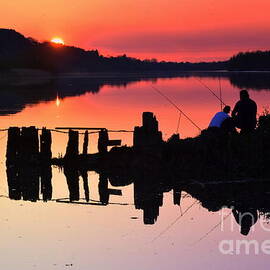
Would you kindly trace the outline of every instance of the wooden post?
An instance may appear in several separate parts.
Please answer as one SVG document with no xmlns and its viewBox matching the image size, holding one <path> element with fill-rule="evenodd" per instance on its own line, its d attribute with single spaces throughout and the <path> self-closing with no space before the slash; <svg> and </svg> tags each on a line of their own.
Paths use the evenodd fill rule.
<svg viewBox="0 0 270 270">
<path fill-rule="evenodd" d="M 135 127 L 134 130 L 134 134 L 133 143 L 135 148 L 144 148 L 156 146 L 161 144 L 162 142 L 162 134 L 158 129 L 158 122 L 152 112 L 143 112 L 142 119 L 142 123 L 143 123 L 142 127 Z"/>
<path fill-rule="evenodd" d="M 23 127 L 21 131 L 21 136 L 19 158 L 19 171 L 18 173 L 22 188 L 22 196 L 24 200 L 35 201 L 39 199 L 39 189 L 40 191 L 39 174 L 38 166 L 39 160 L 39 143 L 38 130 L 33 126 L 29 127 Z"/>
<path fill-rule="evenodd" d="M 89 141 L 88 130 L 86 130 L 84 136 L 83 151 L 83 155 L 87 155 L 88 151 L 88 145 Z"/>
<path fill-rule="evenodd" d="M 66 160 L 73 160 L 77 158 L 79 154 L 79 135 L 78 131 L 69 130 L 69 138 L 66 150 L 65 159 Z"/>
<path fill-rule="evenodd" d="M 17 162 L 17 160 L 20 148 L 20 129 L 17 127 L 10 127 L 8 130 L 7 150 L 6 153 L 7 164 L 13 164 Z"/>
<path fill-rule="evenodd" d="M 52 142 L 51 131 L 46 129 L 47 128 L 43 128 L 42 130 L 42 134 L 40 136 L 40 152 L 41 162 L 49 164 L 52 156 L 51 147 Z"/>
<path fill-rule="evenodd" d="M 104 154 L 102 153 L 107 153 L 108 150 L 107 149 L 109 137 L 108 139 L 108 133 L 107 129 L 102 129 L 99 133 L 98 145 L 98 149 L 99 153 Z"/>
<path fill-rule="evenodd" d="M 33 126 L 29 127 L 23 127 L 21 132 L 21 136 L 20 153 L 19 152 L 20 160 L 24 163 L 36 163 L 38 160 L 39 151 L 39 147 L 38 130 Z"/>
<path fill-rule="evenodd" d="M 43 199 L 43 201 L 46 201 L 51 200 L 52 196 L 52 184 L 51 182 L 52 176 L 51 159 L 52 155 L 51 148 L 52 140 L 51 131 L 46 129 L 47 128 L 43 128 L 40 137 L 40 152 L 41 168 L 40 172 L 41 186 L 41 192 Z"/>
</svg>

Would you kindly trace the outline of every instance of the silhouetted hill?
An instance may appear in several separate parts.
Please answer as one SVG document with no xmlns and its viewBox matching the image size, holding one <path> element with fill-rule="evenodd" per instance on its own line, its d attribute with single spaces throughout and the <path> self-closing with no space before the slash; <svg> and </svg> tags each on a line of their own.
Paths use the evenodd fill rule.
<svg viewBox="0 0 270 270">
<path fill-rule="evenodd" d="M 20 50 L 25 50 L 31 48 L 33 48 L 33 41 L 30 39 L 25 38 L 22 34 L 19 33 L 14 30 L 4 29 L 0 29 L 0 51 L 1 57 L 4 56 L 9 56 L 13 53 L 16 52 L 20 52 Z"/>
<path fill-rule="evenodd" d="M 0 29 L 0 68 L 10 68 L 14 67 L 18 68 L 19 67 L 23 67 L 29 63 L 27 63 L 28 59 L 29 52 L 33 51 L 35 46 L 35 43 L 30 39 L 25 38 L 24 36 L 14 30 L 4 29 Z"/>
<path fill-rule="evenodd" d="M 230 58 L 229 61 L 217 62 L 202 62 L 198 63 L 182 62 L 167 62 L 163 61 L 159 62 L 154 59 L 141 60 L 124 55 L 115 57 L 105 57 L 99 54 L 98 50 L 86 50 L 71 46 L 59 45 L 48 42 L 40 43 L 31 38 L 27 38 L 14 30 L 6 29 L 0 29 L 0 69 L 5 70 L 15 68 L 29 68 L 40 69 L 58 73 L 74 71 L 79 72 L 116 72 L 114 71 L 129 72 L 160 71 L 191 71 L 228 70 L 270 70 L 270 51 L 242 52 Z"/>
<path fill-rule="evenodd" d="M 228 69 L 231 70 L 270 70 L 270 51 L 255 51 L 253 52 L 241 52 L 235 56 L 231 57 L 228 63 Z"/>
<path fill-rule="evenodd" d="M 105 57 L 99 54 L 98 50 L 92 50 L 88 51 L 83 49 L 70 46 L 52 44 L 51 42 L 46 42 L 40 43 L 31 38 L 27 38 L 14 30 L 4 29 L 0 29 L 0 69 L 23 68 L 33 68 L 47 70 L 53 72 L 65 72 L 69 71 L 86 72 L 101 72 L 116 71 L 127 72 L 150 71 L 171 71 L 194 70 L 220 70 L 226 68 L 226 62 L 209 62 L 195 63 L 183 62 L 179 63 L 175 62 L 159 62 L 154 59 L 148 60 L 141 60 L 124 55 L 115 57 Z"/>
</svg>

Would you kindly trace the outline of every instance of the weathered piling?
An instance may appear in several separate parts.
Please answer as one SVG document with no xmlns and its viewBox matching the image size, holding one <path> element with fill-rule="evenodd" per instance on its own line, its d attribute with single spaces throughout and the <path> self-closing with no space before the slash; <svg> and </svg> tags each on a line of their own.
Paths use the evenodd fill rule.
<svg viewBox="0 0 270 270">
<path fill-rule="evenodd" d="M 141 148 L 147 147 L 150 146 L 154 146 L 158 145 L 162 143 L 162 134 L 158 129 L 158 122 L 152 112 L 144 112 L 143 115 L 142 123 L 143 123 L 142 127 L 135 127 L 134 132 L 134 136 L 133 141 L 134 147 Z"/>
<path fill-rule="evenodd" d="M 79 154 L 79 135 L 78 131 L 70 130 L 69 131 L 69 138 L 66 150 L 65 159 L 65 161 L 72 161 L 76 160 Z"/>
<path fill-rule="evenodd" d="M 51 146 L 52 142 L 51 131 L 45 128 L 43 128 L 40 137 L 40 153 L 41 169 L 40 173 L 41 187 L 41 192 L 43 201 L 46 201 L 51 200 L 52 196 L 52 185 L 51 181 L 52 177 L 51 160 L 52 155 Z"/>
<path fill-rule="evenodd" d="M 107 145 L 108 147 L 109 136 L 108 138 L 108 133 L 107 129 L 103 129 L 99 131 L 98 146 L 98 150 L 100 154 L 103 154 L 108 152 Z"/>
<path fill-rule="evenodd" d="M 6 156 L 7 164 L 13 164 L 17 162 L 18 157 L 20 149 L 20 129 L 17 127 L 10 127 L 8 130 L 8 134 L 7 147 Z"/>
<path fill-rule="evenodd" d="M 19 155 L 20 161 L 24 163 L 29 163 L 33 164 L 38 162 L 39 151 L 39 147 L 38 130 L 33 126 L 29 127 L 23 127 L 21 131 L 21 139 Z"/>
<path fill-rule="evenodd" d="M 19 200 L 21 199 L 21 186 L 18 177 L 18 157 L 20 149 L 20 129 L 17 127 L 10 127 L 8 130 L 7 150 L 6 151 L 6 171 L 9 190 L 9 197 L 10 199 Z"/>
<path fill-rule="evenodd" d="M 89 130 L 86 130 L 84 135 L 83 150 L 83 155 L 87 155 L 88 151 L 89 136 L 88 131 Z"/>
<path fill-rule="evenodd" d="M 51 158 L 52 156 L 51 146 L 52 142 L 51 131 L 46 129 L 47 128 L 43 128 L 40 137 L 40 158 L 42 163 L 50 163 Z"/>
<path fill-rule="evenodd" d="M 51 180 L 52 176 L 51 167 L 51 155 L 52 157 L 51 148 L 51 132 L 43 127 L 39 142 L 38 130 L 37 128 L 32 126 L 33 127 L 23 127 L 21 130 L 17 127 L 10 128 L 8 132 L 7 155 L 6 153 L 7 161 L 7 174 L 9 189 L 9 195 L 11 199 L 19 199 L 23 198 L 24 200 L 35 201 L 39 200 L 39 193 L 41 189 L 44 201 L 50 200 L 52 196 L 52 189 Z"/>
<path fill-rule="evenodd" d="M 39 175 L 39 167 L 38 169 L 39 161 L 39 143 L 38 130 L 33 126 L 29 127 L 23 127 L 21 131 L 21 140 L 19 157 L 20 161 L 19 166 L 19 175 L 22 187 L 22 196 L 24 200 L 35 201 L 39 199 L 40 182 Z"/>
</svg>

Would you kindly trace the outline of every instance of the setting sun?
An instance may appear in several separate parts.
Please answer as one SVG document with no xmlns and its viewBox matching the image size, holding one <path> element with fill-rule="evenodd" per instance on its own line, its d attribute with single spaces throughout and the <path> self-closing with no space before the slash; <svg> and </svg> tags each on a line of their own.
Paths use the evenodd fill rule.
<svg viewBox="0 0 270 270">
<path fill-rule="evenodd" d="M 51 41 L 52 43 L 64 45 L 65 44 L 63 39 L 59 37 L 55 37 L 51 39 Z"/>
</svg>

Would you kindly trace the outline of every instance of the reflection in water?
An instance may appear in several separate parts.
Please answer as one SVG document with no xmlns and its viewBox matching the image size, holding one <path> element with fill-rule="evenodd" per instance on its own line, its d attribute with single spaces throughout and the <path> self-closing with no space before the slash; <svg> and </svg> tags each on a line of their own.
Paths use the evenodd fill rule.
<svg viewBox="0 0 270 270">
<path fill-rule="evenodd" d="M 234 216 L 237 223 L 240 225 L 241 229 L 240 233 L 247 236 L 250 231 L 251 227 L 257 222 L 258 218 L 258 214 L 256 209 L 241 207 L 242 208 L 234 209 L 232 211 Z"/>
<path fill-rule="evenodd" d="M 83 179 L 83 185 L 84 189 L 85 197 L 86 202 L 89 202 L 89 188 L 88 179 L 88 175 L 86 170 L 81 170 L 81 175 Z"/>
<path fill-rule="evenodd" d="M 202 78 L 212 78 L 216 79 L 220 78 L 227 79 L 234 86 L 240 89 L 245 88 L 255 90 L 270 90 L 270 80 L 269 73 L 251 72 L 184 72 L 180 73 L 150 74 L 141 75 L 137 74 L 131 74 L 124 77 L 119 76 L 119 74 L 105 75 L 101 75 L 94 77 L 82 75 L 74 76 L 68 76 L 58 77 L 43 85 L 35 86 L 21 84 L 20 86 L 0 85 L 0 115 L 5 115 L 14 114 L 21 111 L 29 104 L 35 104 L 44 101 L 46 102 L 55 100 L 58 107 L 62 99 L 66 97 L 79 96 L 89 92 L 90 93 L 98 93 L 104 85 L 121 87 L 125 87 L 135 82 L 146 81 L 156 82 L 162 78 L 191 78 L 195 77 Z"/>
<path fill-rule="evenodd" d="M 223 207 L 231 208 L 234 217 L 241 229 L 241 234 L 248 235 L 252 226 L 258 221 L 258 212 L 262 215 L 267 216 L 270 211 L 270 200 L 269 196 L 270 190 L 270 183 L 266 182 L 249 182 L 213 183 L 204 184 L 198 183 L 177 183 L 177 187 L 165 184 L 161 179 L 156 177 L 144 178 L 146 176 L 141 171 L 134 179 L 134 202 L 135 208 L 143 211 L 143 220 L 144 224 L 153 224 L 157 221 L 163 202 L 164 193 L 172 192 L 173 203 L 180 206 L 181 202 L 181 198 L 184 194 L 188 194 L 199 201 L 203 207 L 212 212 L 220 211 Z M 40 178 L 38 172 L 32 169 L 18 169 L 10 166 L 7 169 L 9 192 L 9 198 L 17 200 L 28 200 L 34 202 L 39 201 L 40 186 L 43 201 L 52 200 L 51 169 L 43 173 Z M 69 194 L 70 202 L 81 201 L 79 190 L 79 171 L 66 169 L 64 171 L 66 178 Z M 106 205 L 110 204 L 110 195 L 116 195 L 121 196 L 121 190 L 108 188 L 108 176 L 105 174 L 100 174 L 98 187 L 99 197 L 99 201 L 102 205 Z M 85 171 L 83 175 L 85 198 L 86 202 L 92 201 L 89 197 L 89 187 Z M 126 184 L 129 185 L 130 181 Z"/>
<path fill-rule="evenodd" d="M 172 200 L 175 205 L 181 206 L 183 196 L 187 193 L 191 196 L 199 201 L 204 208 L 212 212 L 220 211 L 224 206 L 233 209 L 233 214 L 237 223 L 241 225 L 241 234 L 246 235 L 249 233 L 251 228 L 261 214 L 267 215 L 269 211 L 270 200 L 269 198 L 270 187 L 268 182 L 235 182 L 220 184 L 222 183 L 204 183 L 194 182 L 186 183 L 173 171 L 168 170 L 164 171 L 160 170 L 160 160 L 155 157 L 147 156 L 142 164 L 135 164 L 133 171 L 125 172 L 125 167 L 128 166 L 129 160 L 125 159 L 127 164 L 117 164 L 117 160 L 113 160 L 116 166 L 121 166 L 119 172 L 103 172 L 99 171 L 99 178 L 98 191 L 100 204 L 104 205 L 108 205 L 114 201 L 112 197 L 114 195 L 120 196 L 122 187 L 129 185 L 134 186 L 134 208 L 139 209 L 143 212 L 143 220 L 144 224 L 154 224 L 157 220 L 160 214 L 160 210 L 164 203 L 165 193 L 172 192 Z M 37 170 L 32 168 L 30 164 L 22 167 L 12 163 L 7 163 L 7 174 L 9 189 L 9 195 L 10 199 L 36 201 L 40 199 L 47 201 L 52 199 L 52 172 L 50 166 L 44 166 Z M 69 81 L 60 87 L 50 88 L 51 86 L 46 87 L 34 94 L 26 89 L 20 93 L 15 88 L 10 92 L 1 92 L 2 96 L 14 95 L 10 106 L 4 97 L 0 102 L 2 107 L 7 109 L 1 113 L 6 114 L 16 112 L 16 108 L 22 109 L 26 104 L 38 102 L 44 100 L 54 100 L 56 104 L 60 104 L 62 98 L 66 96 L 73 96 L 88 92 L 97 93 L 104 84 L 118 85 L 131 83 L 132 79 L 122 81 L 119 79 L 113 83 L 109 80 L 101 82 L 96 82 L 96 88 L 93 83 L 85 84 L 81 89 L 76 82 Z M 65 168 L 64 172 L 69 193 L 69 202 L 81 201 L 84 196 L 86 202 L 91 202 L 90 192 L 94 185 L 89 181 L 87 172 L 80 169 L 76 170 L 69 168 Z M 267 80 L 261 79 L 256 82 L 252 76 L 250 82 L 243 79 L 246 73 L 240 78 L 231 76 L 230 81 L 234 86 L 247 88 L 251 86 L 255 89 L 270 89 Z M 80 176 L 83 181 L 84 195 L 80 194 Z M 203 168 L 199 166 L 194 174 Z M 118 189 L 108 188 L 111 186 L 115 187 Z M 245 215 L 247 212 L 253 215 Z M 222 76 L 228 78 L 227 74 Z M 191 105 L 190 111 L 194 109 Z M 208 73 L 207 77 L 212 77 Z M 183 149 L 184 153 L 188 149 Z M 216 74 L 215 77 L 221 76 Z M 171 125 L 170 121 L 167 125 Z M 193 156 L 189 158 L 197 158 Z M 147 164 L 151 164 L 150 168 Z"/>
<path fill-rule="evenodd" d="M 156 75 L 152 76 L 142 75 L 143 76 L 134 75 L 126 76 L 123 78 L 117 76 L 104 76 L 98 77 L 76 76 L 68 76 L 58 77 L 53 79 L 45 84 L 36 86 L 26 85 L 23 84 L 14 86 L 8 85 L 0 85 L 0 115 L 6 115 L 18 113 L 24 109 L 27 104 L 35 104 L 44 101 L 54 101 L 56 98 L 56 105 L 59 106 L 62 98 L 73 97 L 82 95 L 86 93 L 98 93 L 104 85 L 117 86 L 126 86 L 134 82 L 138 82 L 143 80 L 147 81 L 148 80 L 155 81 L 158 77 Z M 174 76 L 166 75 L 165 77 L 176 77 Z"/>
<path fill-rule="evenodd" d="M 108 179 L 106 175 L 102 173 L 99 177 L 99 183 L 98 187 L 99 191 L 100 201 L 102 204 L 107 205 L 109 202 L 109 196 L 108 183 Z"/>
<path fill-rule="evenodd" d="M 246 88 L 244 89 L 263 90 L 269 90 L 270 88 L 270 76 L 269 72 L 238 72 L 230 74 L 229 79 L 232 85 L 240 89 Z"/>
<path fill-rule="evenodd" d="M 161 160 L 152 151 L 151 155 L 142 156 L 143 161 L 135 164 L 133 170 L 126 173 L 124 177 L 119 176 L 118 171 L 100 172 L 99 177 L 98 191 L 99 195 L 99 203 L 103 205 L 110 204 L 110 195 L 122 196 L 121 187 L 133 184 L 134 188 L 134 207 L 143 211 L 143 220 L 144 224 L 154 224 L 157 220 L 160 213 L 160 209 L 163 205 L 164 193 L 172 192 L 173 204 L 181 206 L 181 198 L 184 194 L 188 194 L 200 202 L 202 206 L 211 212 L 215 212 L 220 211 L 224 207 L 232 209 L 232 213 L 236 221 L 241 226 L 241 234 L 248 235 L 252 226 L 258 221 L 258 213 L 267 216 L 270 211 L 270 181 L 253 181 L 212 182 L 206 183 L 181 181 L 174 173 L 168 174 L 162 171 Z M 34 202 L 40 199 L 40 192 L 42 195 L 42 200 L 47 201 L 52 199 L 52 185 L 51 181 L 52 175 L 51 166 L 36 166 L 28 162 L 22 163 L 14 162 L 9 158 L 7 162 L 7 176 L 9 191 L 9 198 L 16 200 L 28 200 Z M 83 182 L 85 202 L 91 201 L 89 190 L 88 175 L 87 171 L 69 166 L 64 166 L 64 172 L 69 192 L 69 202 L 75 202 L 81 200 L 79 184 L 81 175 Z M 109 188 L 109 184 L 113 187 L 118 188 Z"/>
<path fill-rule="evenodd" d="M 51 184 L 52 178 L 52 170 L 51 166 L 45 166 L 41 168 L 41 177 L 40 175 L 41 183 L 41 192 L 43 200 L 43 201 L 47 201 L 52 199 L 52 182 Z"/>
<path fill-rule="evenodd" d="M 140 209 L 143 210 L 143 218 L 144 224 L 153 224 L 156 222 L 159 215 L 159 209 L 163 204 L 163 192 L 162 192 L 160 183 L 155 183 L 153 182 L 154 178 L 146 179 L 141 178 L 136 180 L 139 180 L 134 182 L 134 201 L 136 209 Z"/>
<path fill-rule="evenodd" d="M 56 102 L 56 106 L 59 107 L 61 102 L 59 98 L 58 94 L 57 92 Z"/>
<path fill-rule="evenodd" d="M 180 207 L 181 199 L 182 190 L 179 188 L 174 188 L 173 191 L 173 200 L 175 201 L 173 201 L 175 205 L 179 205 Z"/>
<path fill-rule="evenodd" d="M 39 143 L 38 130 L 34 127 L 24 128 L 20 129 L 16 127 L 8 129 L 8 138 L 6 156 L 7 157 L 6 164 L 7 179 L 9 188 L 9 198 L 17 200 L 22 199 L 28 201 L 37 201 L 41 192 L 44 202 L 52 199 L 52 186 L 51 182 L 52 176 L 52 170 L 50 165 L 51 153 L 50 146 L 51 148 L 51 135 L 49 131 L 45 129 L 42 130 L 40 145 L 41 152 L 39 154 Z"/>
<path fill-rule="evenodd" d="M 259 126 L 252 136 L 218 134 L 210 130 L 206 130 L 197 138 L 174 141 L 170 140 L 166 143 L 162 141 L 162 135 L 158 127 L 158 122 L 152 113 L 147 112 L 143 114 L 143 127 L 135 127 L 134 136 L 134 147 L 116 147 L 107 153 L 100 153 L 98 166 L 95 168 L 99 173 L 98 191 L 99 195 L 99 203 L 104 206 L 110 204 L 110 195 L 122 196 L 122 190 L 110 188 L 108 184 L 119 187 L 134 184 L 134 207 L 143 211 L 143 218 L 144 224 L 154 224 L 158 219 L 163 202 L 164 193 L 172 192 L 173 204 L 181 206 L 181 196 L 184 192 L 189 194 L 200 202 L 203 207 L 213 212 L 220 211 L 224 206 L 231 209 L 236 221 L 240 226 L 242 235 L 247 235 L 252 227 L 258 220 L 258 212 L 266 215 L 269 211 L 270 199 L 268 195 L 270 191 L 269 172 L 257 171 L 266 167 L 268 163 L 262 165 L 261 161 L 268 162 L 269 155 L 257 147 L 256 141 L 268 142 L 269 128 L 269 116 L 260 117 Z M 7 174 L 9 190 L 9 198 L 17 200 L 21 199 L 35 202 L 39 200 L 40 190 L 44 201 L 52 200 L 51 170 L 51 132 L 43 127 L 40 139 L 40 153 L 39 148 L 38 130 L 34 127 L 22 128 L 13 127 L 8 130 L 7 157 Z M 84 162 L 80 163 L 78 132 L 70 130 L 66 154 L 63 163 L 69 195 L 70 203 L 81 201 L 80 190 L 80 175 L 83 180 L 84 194 L 86 202 L 90 201 L 87 167 L 87 160 L 96 155 L 83 154 Z M 233 177 L 231 166 L 227 161 L 238 164 L 236 171 L 238 177 Z M 246 153 L 253 153 L 255 160 L 251 159 Z M 254 176 L 253 180 L 247 181 L 247 176 Z M 253 145 L 256 149 L 251 150 L 249 145 Z M 251 167 L 256 165 L 256 161 L 260 163 L 257 167 Z M 266 143 L 264 149 L 269 149 Z M 226 179 L 235 179 L 230 182 Z M 157 140 L 151 140 L 152 136 Z"/>
<path fill-rule="evenodd" d="M 224 207 L 231 208 L 234 218 L 241 228 L 241 234 L 246 235 L 249 233 L 250 229 L 258 220 L 258 212 L 262 215 L 267 216 L 270 211 L 270 199 L 268 195 L 270 190 L 270 185 L 269 181 L 259 182 L 255 181 L 243 181 L 239 182 L 232 182 L 220 184 L 215 183 L 209 184 L 194 184 L 185 186 L 184 190 L 201 202 L 202 206 L 212 212 L 218 211 Z"/>
<path fill-rule="evenodd" d="M 20 166 L 9 164 L 7 164 L 7 178 L 9 190 L 9 199 L 19 200 L 23 199 L 23 200 L 35 202 L 40 199 L 40 194 L 41 192 L 43 201 L 47 201 L 52 199 L 52 186 L 51 182 L 52 174 L 51 167 L 43 168 L 42 169 L 34 167 L 28 166 Z"/>
<path fill-rule="evenodd" d="M 74 201 L 78 201 L 80 199 L 79 184 L 79 174 L 78 170 L 75 169 L 68 166 L 65 166 L 64 171 L 64 173 L 66 177 L 69 193 L 70 202 Z"/>
</svg>

